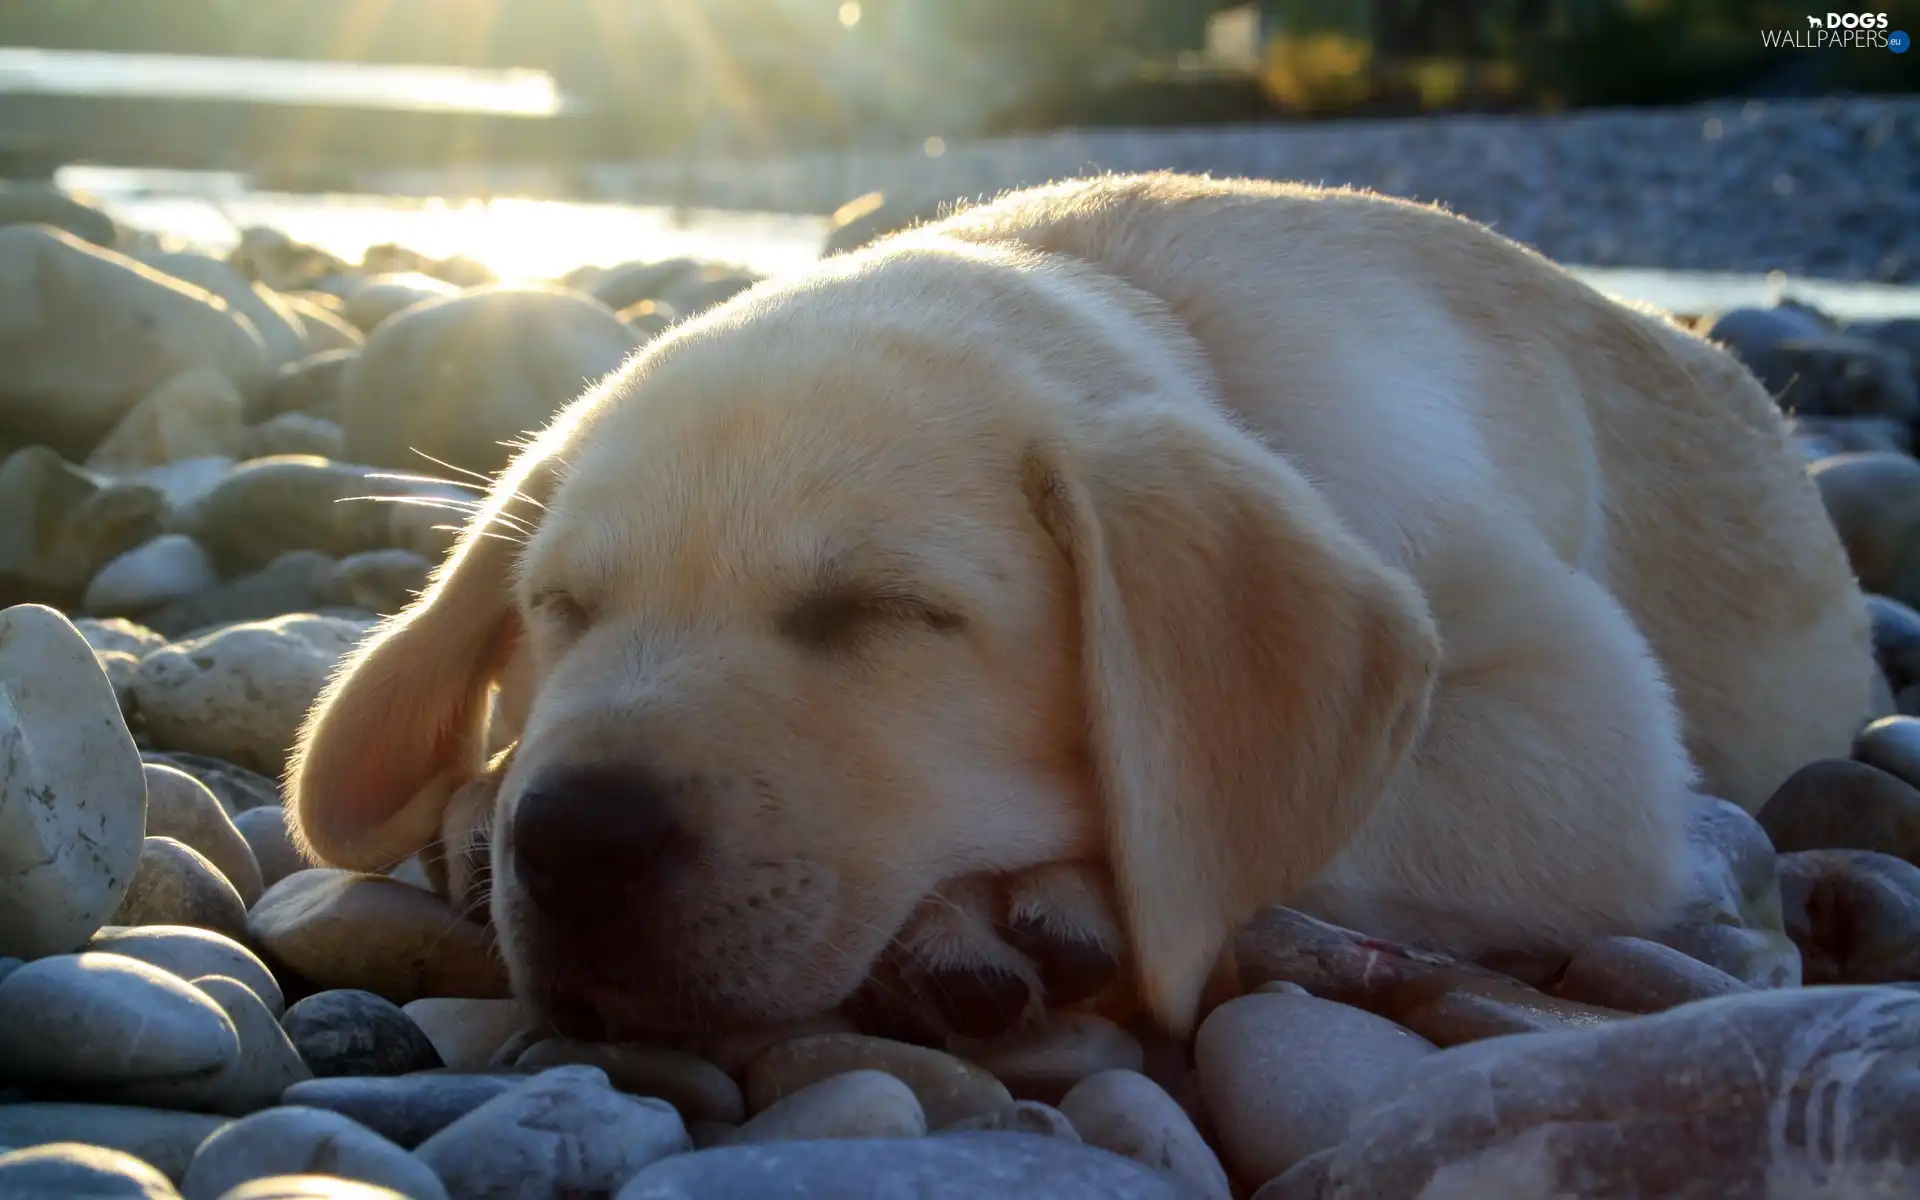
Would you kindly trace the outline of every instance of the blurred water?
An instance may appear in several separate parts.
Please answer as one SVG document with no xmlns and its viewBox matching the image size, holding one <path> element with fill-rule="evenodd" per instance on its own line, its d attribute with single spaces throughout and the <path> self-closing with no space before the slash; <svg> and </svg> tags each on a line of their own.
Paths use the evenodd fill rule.
<svg viewBox="0 0 1920 1200">
<path fill-rule="evenodd" d="M 827 227 L 826 219 L 812 215 L 693 210 L 680 214 L 666 207 L 505 197 L 474 199 L 387 195 L 294 195 L 254 190 L 243 176 L 70 167 L 60 173 L 60 184 L 90 193 L 126 224 L 168 234 L 218 254 L 232 247 L 245 226 L 268 225 L 354 262 L 370 244 L 395 243 L 431 256 L 471 255 L 508 280 L 549 279 L 579 266 L 686 256 L 779 275 L 815 261 Z M 1920 316 L 1920 288 L 1797 278 L 1574 266 L 1576 272 L 1608 293 L 1677 312 L 1698 314 L 1793 296 L 1847 319 Z"/>
</svg>

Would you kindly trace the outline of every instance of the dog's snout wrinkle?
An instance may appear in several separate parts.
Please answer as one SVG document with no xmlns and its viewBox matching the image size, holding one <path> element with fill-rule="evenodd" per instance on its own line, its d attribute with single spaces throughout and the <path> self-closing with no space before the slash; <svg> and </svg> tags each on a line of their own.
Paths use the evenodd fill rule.
<svg viewBox="0 0 1920 1200">
<path fill-rule="evenodd" d="M 588 917 L 604 913 L 621 893 L 639 886 L 660 869 L 686 835 L 663 782 L 642 771 L 594 768 L 569 770 L 540 779 L 519 798 L 511 818 L 512 863 L 516 876 L 535 904 L 558 915 Z"/>
</svg>

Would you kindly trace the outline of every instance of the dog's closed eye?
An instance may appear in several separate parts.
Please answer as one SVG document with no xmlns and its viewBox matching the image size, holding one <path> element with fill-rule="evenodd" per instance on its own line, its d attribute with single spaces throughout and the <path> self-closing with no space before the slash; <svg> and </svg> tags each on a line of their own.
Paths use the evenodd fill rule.
<svg viewBox="0 0 1920 1200">
<path fill-rule="evenodd" d="M 542 589 L 532 597 L 532 606 L 536 613 L 550 620 L 569 636 L 575 636 L 584 631 L 591 622 L 591 613 L 583 603 L 570 593 L 560 589 Z"/>
<path fill-rule="evenodd" d="M 882 629 L 915 627 L 945 634 L 965 628 L 965 617 L 946 606 L 900 587 L 835 581 L 804 596 L 781 616 L 779 623 L 782 633 L 804 646 L 822 651 L 845 650 L 858 645 L 864 638 Z"/>
</svg>

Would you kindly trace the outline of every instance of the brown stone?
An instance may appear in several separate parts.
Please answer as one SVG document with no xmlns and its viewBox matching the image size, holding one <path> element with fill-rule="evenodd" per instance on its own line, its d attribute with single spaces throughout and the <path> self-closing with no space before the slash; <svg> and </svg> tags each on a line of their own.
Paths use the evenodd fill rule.
<svg viewBox="0 0 1920 1200">
<path fill-rule="evenodd" d="M 794 1039 L 768 1049 L 748 1064 L 745 1073 L 745 1091 L 750 1110 L 757 1113 L 812 1083 L 853 1070 L 870 1069 L 893 1075 L 911 1088 L 923 1108 L 930 1128 L 938 1129 L 967 1118 L 1001 1110 L 1014 1101 L 1004 1084 L 977 1066 L 940 1051 L 881 1038 L 850 1034 L 823 1034 Z"/>
<path fill-rule="evenodd" d="M 1625 1019 L 1628 1013 L 1550 996 L 1510 980 L 1493 980 L 1470 975 L 1439 972 L 1407 982 L 1394 990 L 1381 1004 L 1380 1013 L 1442 1047 L 1515 1034 L 1553 1032 L 1592 1027 Z"/>
<path fill-rule="evenodd" d="M 1865 984 L 1920 980 L 1920 867 L 1888 855 L 1861 850 L 1819 850 L 1781 856 L 1781 884 L 1788 931 L 1800 948 L 1807 982 Z"/>
<path fill-rule="evenodd" d="M 1870 850 L 1920 862 L 1920 791 L 1892 774 L 1862 762 L 1831 758 L 1810 764 L 1788 778 L 1761 809 L 1757 816 L 1779 853 L 1832 849 Z"/>
<path fill-rule="evenodd" d="M 1753 990 L 1740 980 L 1679 950 L 1640 938 L 1622 936 L 1599 939 L 1584 946 L 1573 957 L 1552 993 L 1560 998 L 1631 1013 L 1655 1013 L 1701 999 Z"/>
<path fill-rule="evenodd" d="M 1496 981 L 1508 981 L 1502 974 L 1441 955 L 1405 947 L 1350 930 L 1277 905 L 1260 912 L 1242 928 L 1233 948 L 1243 990 L 1249 992 L 1275 981 L 1296 984 L 1315 996 L 1371 1009 L 1402 985 L 1444 971 Z"/>
</svg>

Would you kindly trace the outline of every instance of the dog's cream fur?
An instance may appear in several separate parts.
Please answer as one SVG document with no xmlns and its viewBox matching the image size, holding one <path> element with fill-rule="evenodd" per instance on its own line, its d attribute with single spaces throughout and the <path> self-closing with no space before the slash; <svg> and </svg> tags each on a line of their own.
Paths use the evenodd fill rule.
<svg viewBox="0 0 1920 1200">
<path fill-rule="evenodd" d="M 1754 810 L 1796 766 L 1845 751 L 1869 704 L 1867 617 L 1847 563 L 1769 397 L 1729 356 L 1661 318 L 1620 306 L 1487 229 L 1431 209 L 1353 193 L 1159 176 L 1081 181 L 1015 194 L 755 291 L 662 337 L 524 451 L 424 598 L 370 639 L 316 707 L 290 777 L 298 828 L 321 860 L 377 869 L 435 839 L 451 793 L 479 773 L 490 743 L 518 742 L 498 776 L 500 829 L 529 782 L 554 765 L 593 763 L 665 778 L 701 854 L 618 936 L 593 944 L 542 923 L 496 845 L 493 911 L 517 987 L 541 1004 L 584 1004 L 615 1026 L 772 1020 L 832 1006 L 854 988 L 924 899 L 952 879 L 1077 862 L 1110 869 L 1138 996 L 1169 1028 L 1192 1027 L 1205 979 L 1238 921 L 1281 900 L 1368 932 L 1469 955 L 1566 950 L 1598 934 L 1656 931 L 1679 911 L 1690 877 L 1681 822 L 1696 786 Z M 513 669 L 503 727 L 487 730 L 488 686 Z"/>
</svg>

